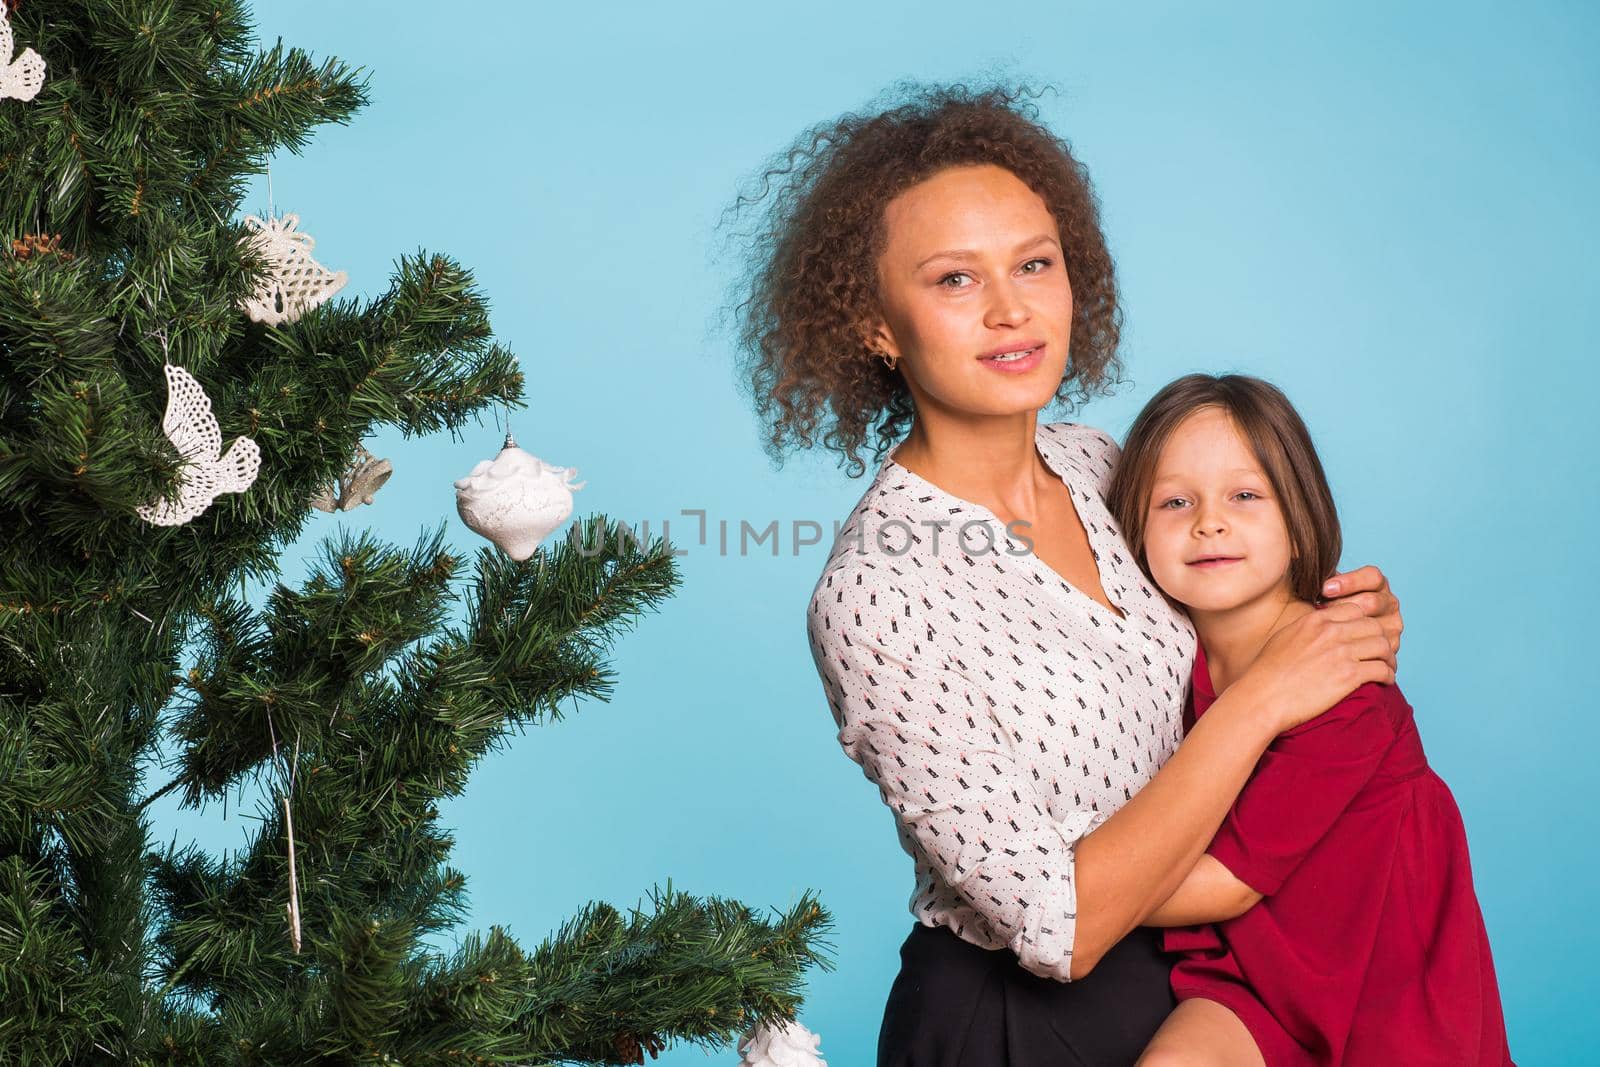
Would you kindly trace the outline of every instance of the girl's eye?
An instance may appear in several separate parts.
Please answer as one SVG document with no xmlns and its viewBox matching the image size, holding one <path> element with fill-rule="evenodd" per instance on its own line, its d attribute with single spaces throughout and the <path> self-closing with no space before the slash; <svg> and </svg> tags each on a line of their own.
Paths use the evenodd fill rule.
<svg viewBox="0 0 1600 1067">
<path fill-rule="evenodd" d="M 1251 491 L 1242 491 L 1235 495 L 1237 498 L 1254 500 L 1256 499 L 1260 499 L 1258 495 Z"/>
<path fill-rule="evenodd" d="M 1185 501 L 1181 498 L 1170 498 L 1158 505 L 1158 509 L 1175 510 L 1174 504 L 1181 506 Z"/>
<path fill-rule="evenodd" d="M 953 278 L 968 276 L 963 272 L 955 272 L 939 278 L 938 286 L 949 288 L 963 288 L 966 286 L 948 286 L 944 283 Z"/>
</svg>

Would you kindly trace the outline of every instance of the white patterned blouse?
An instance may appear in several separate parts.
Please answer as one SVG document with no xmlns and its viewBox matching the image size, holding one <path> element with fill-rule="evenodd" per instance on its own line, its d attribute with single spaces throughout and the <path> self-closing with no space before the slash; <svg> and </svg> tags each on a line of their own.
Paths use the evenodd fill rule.
<svg viewBox="0 0 1600 1067">
<path fill-rule="evenodd" d="M 1153 776 L 1178 745 L 1195 646 L 1194 629 L 1144 577 L 1103 502 L 1119 447 L 1107 434 L 1075 423 L 1038 423 L 1035 442 L 1046 463 L 1069 487 L 1097 562 L 1103 590 L 1122 616 L 1070 585 L 1031 551 L 1026 529 L 1010 531 L 992 511 L 944 491 L 888 457 L 839 532 L 807 608 L 808 639 L 844 751 L 879 789 L 916 870 L 910 912 L 923 926 L 947 926 L 966 941 L 988 949 L 1009 948 L 1028 972 L 1067 982 L 1075 932 L 1075 843 L 1122 805 Z"/>
</svg>

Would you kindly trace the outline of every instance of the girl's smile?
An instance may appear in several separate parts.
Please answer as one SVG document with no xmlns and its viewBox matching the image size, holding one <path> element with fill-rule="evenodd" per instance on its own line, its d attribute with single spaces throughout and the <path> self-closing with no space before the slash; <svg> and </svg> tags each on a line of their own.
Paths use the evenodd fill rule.
<svg viewBox="0 0 1600 1067">
<path fill-rule="evenodd" d="M 1147 516 L 1144 547 L 1151 572 L 1168 595 L 1187 606 L 1198 623 L 1209 613 L 1230 612 L 1252 603 L 1273 614 L 1290 598 L 1287 576 L 1292 554 L 1291 539 L 1270 482 L 1260 462 L 1230 415 L 1216 407 L 1197 409 L 1174 429 L 1157 462 Z"/>
</svg>

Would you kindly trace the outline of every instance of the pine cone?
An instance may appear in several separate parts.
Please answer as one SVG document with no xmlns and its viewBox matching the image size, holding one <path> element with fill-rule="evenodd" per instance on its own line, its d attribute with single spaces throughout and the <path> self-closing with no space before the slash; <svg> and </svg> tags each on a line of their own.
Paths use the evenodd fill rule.
<svg viewBox="0 0 1600 1067">
<path fill-rule="evenodd" d="M 56 254 L 66 261 L 74 258 L 74 254 L 59 247 L 61 234 L 53 234 L 31 233 L 11 242 L 13 255 L 19 259 L 28 259 L 36 255 Z"/>
<path fill-rule="evenodd" d="M 643 1052 L 648 1051 L 652 1060 L 665 1048 L 664 1042 L 650 1034 L 643 1037 L 623 1032 L 614 1038 L 614 1043 L 622 1059 L 621 1063 L 640 1065 L 645 1063 Z"/>
</svg>

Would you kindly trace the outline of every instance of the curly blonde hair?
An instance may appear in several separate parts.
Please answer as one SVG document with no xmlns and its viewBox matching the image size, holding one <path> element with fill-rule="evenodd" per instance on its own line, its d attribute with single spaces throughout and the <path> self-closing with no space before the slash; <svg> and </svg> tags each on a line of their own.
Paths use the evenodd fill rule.
<svg viewBox="0 0 1600 1067">
<path fill-rule="evenodd" d="M 875 466 L 905 433 L 914 414 L 914 402 L 901 374 L 888 368 L 872 349 L 869 325 L 881 318 L 876 265 L 887 242 L 884 208 L 899 193 L 947 166 L 986 163 L 1006 167 L 1043 199 L 1057 222 L 1073 297 L 1069 366 L 1054 399 L 1069 404 L 1109 390 L 1120 378 L 1116 352 L 1122 324 L 1113 267 L 1086 167 L 1073 156 L 1067 143 L 1037 122 L 1032 90 L 898 82 L 887 93 L 893 105 L 845 115 L 808 129 L 766 164 L 754 194 L 740 193 L 723 218 L 767 201 L 759 225 L 747 236 L 746 271 L 734 283 L 741 371 L 767 432 L 764 448 L 779 464 L 790 444 L 809 449 L 820 439 L 858 477 L 867 467 L 858 454 L 876 423 Z"/>
</svg>

